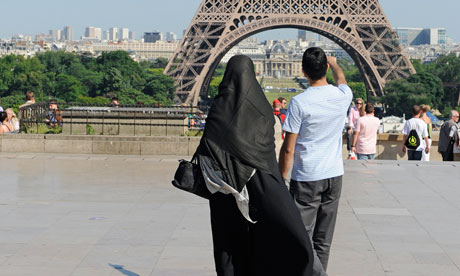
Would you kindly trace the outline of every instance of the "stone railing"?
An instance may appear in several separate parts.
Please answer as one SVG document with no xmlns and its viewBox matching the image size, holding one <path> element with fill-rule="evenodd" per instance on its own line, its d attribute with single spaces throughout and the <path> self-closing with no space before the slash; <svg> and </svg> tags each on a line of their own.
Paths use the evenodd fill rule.
<svg viewBox="0 0 460 276">
<path fill-rule="evenodd" d="M 79 154 L 111 154 L 134 155 L 193 155 L 200 141 L 199 137 L 170 136 L 166 137 L 144 137 L 122 136 L 55 135 L 11 135 L 0 135 L 0 152 L 27 153 L 56 153 Z M 402 153 L 401 149 L 403 136 L 399 134 L 380 134 L 378 139 L 377 152 L 377 159 L 384 160 L 400 160 L 407 159 L 406 155 Z M 437 152 L 439 135 L 434 132 L 431 153 L 431 161 L 442 161 L 441 155 Z M 346 143 L 343 144 L 343 157 L 347 157 Z"/>
</svg>

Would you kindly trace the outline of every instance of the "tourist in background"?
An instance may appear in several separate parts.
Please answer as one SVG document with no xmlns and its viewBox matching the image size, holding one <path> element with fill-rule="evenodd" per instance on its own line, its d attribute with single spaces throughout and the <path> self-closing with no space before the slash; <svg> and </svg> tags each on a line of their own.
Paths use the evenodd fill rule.
<svg viewBox="0 0 460 276">
<path fill-rule="evenodd" d="M 3 112 L 0 112 L 0 134 L 8 133 L 12 131 L 13 131 L 13 127 L 8 123 L 8 117 L 6 112 L 5 111 L 1 111 Z"/>
<path fill-rule="evenodd" d="M 453 134 L 453 138 L 454 142 L 453 147 L 453 157 L 454 161 L 460 161 L 460 123 L 456 123 L 458 124 L 454 124 L 451 129 L 451 133 Z"/>
<path fill-rule="evenodd" d="M 402 133 L 404 134 L 403 139 L 403 144 L 402 151 L 407 152 L 408 156 L 408 160 L 421 161 L 422 157 L 422 152 L 426 151 L 428 154 L 430 149 L 428 141 L 428 135 L 427 126 L 425 122 L 421 119 L 422 111 L 419 105 L 415 105 L 412 110 L 413 114 L 413 118 L 412 118 L 405 123 Z M 405 144 L 407 139 L 409 135 L 412 130 L 415 130 L 420 140 L 420 145 L 415 149 L 408 149 Z M 423 139 L 426 142 L 422 142 Z"/>
<path fill-rule="evenodd" d="M 281 108 L 280 110 L 281 114 L 282 114 L 286 115 L 287 113 L 287 102 L 286 98 L 282 97 L 279 97 L 278 100 L 281 104 Z"/>
<path fill-rule="evenodd" d="M 357 155 L 357 160 L 374 160 L 376 152 L 377 137 L 380 125 L 380 120 L 374 116 L 374 105 L 371 103 L 367 103 L 365 109 L 366 115 L 358 120 L 356 127 L 354 131 L 352 147 L 353 152 Z"/>
<path fill-rule="evenodd" d="M 251 276 L 255 275 L 274 276 L 284 275 L 295 276 L 312 276 L 313 256 L 313 249 L 300 215 L 283 181 L 275 156 L 274 133 L 275 116 L 256 78 L 253 63 L 249 57 L 237 55 L 231 58 L 227 65 L 225 73 L 208 115 L 203 136 L 196 152 L 206 185 L 212 194 L 209 199 L 215 264 L 217 276 Z"/>
<path fill-rule="evenodd" d="M 346 134 L 347 141 L 348 159 L 353 158 L 354 152 L 353 154 L 352 148 L 353 136 L 353 132 L 355 128 L 360 117 L 365 116 L 364 102 L 362 98 L 357 98 L 355 101 L 355 105 L 349 108 L 348 117 L 347 136 Z"/>
<path fill-rule="evenodd" d="M 27 106 L 34 104 L 35 104 L 34 92 L 30 91 L 29 91 L 27 92 L 26 93 L 26 103 L 22 104 L 24 105 L 19 106 L 19 110 L 20 109 Z"/>
<path fill-rule="evenodd" d="M 119 98 L 117 97 L 112 97 L 111 101 L 109 105 L 111 107 L 116 107 L 118 108 L 120 104 L 119 102 Z"/>
<path fill-rule="evenodd" d="M 430 106 L 428 105 L 424 105 L 424 104 L 420 106 L 422 113 L 421 119 L 427 124 L 428 138 L 428 147 L 431 148 L 432 142 L 432 128 L 433 130 L 432 122 L 430 118 L 427 114 L 430 110 Z M 430 161 L 430 152 L 423 151 L 422 154 L 422 161 Z"/>
<path fill-rule="evenodd" d="M 12 132 L 17 133 L 19 133 L 20 127 L 19 121 L 16 115 L 13 110 L 14 109 L 9 108 L 4 111 L 7 113 L 7 119 L 8 123 L 12 126 Z"/>
<path fill-rule="evenodd" d="M 55 100 L 50 100 L 49 102 L 49 106 L 48 115 L 46 120 L 47 124 L 51 127 L 61 126 L 62 128 L 63 123 L 63 119 L 62 117 L 61 110 L 59 110 L 57 101 Z"/>
<path fill-rule="evenodd" d="M 449 117 L 450 119 L 444 123 L 441 127 L 439 136 L 438 151 L 442 155 L 443 161 L 454 161 L 453 150 L 454 142 L 451 135 L 452 133 L 452 127 L 458 123 L 459 121 L 459 114 L 456 110 L 452 110 L 450 113 Z"/>
<path fill-rule="evenodd" d="M 283 124 L 286 117 L 286 114 L 283 114 L 281 111 L 281 106 L 282 108 L 281 102 L 277 99 L 276 98 L 273 102 L 273 114 L 278 117 L 282 124 Z"/>
</svg>

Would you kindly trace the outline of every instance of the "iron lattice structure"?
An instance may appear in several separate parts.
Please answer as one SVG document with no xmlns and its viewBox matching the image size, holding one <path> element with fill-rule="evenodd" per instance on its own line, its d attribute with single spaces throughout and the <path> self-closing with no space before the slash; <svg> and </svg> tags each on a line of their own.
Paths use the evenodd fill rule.
<svg viewBox="0 0 460 276">
<path fill-rule="evenodd" d="M 308 30 L 322 35 L 332 40 L 342 47 L 353 59 L 363 75 L 367 90 L 372 94 L 378 96 L 383 95 L 383 87 L 389 80 L 407 77 L 415 71 L 400 45 L 396 34 L 390 25 L 378 0 L 203 0 L 185 35 L 168 65 L 165 72 L 176 80 L 176 99 L 177 103 L 197 104 L 200 94 L 206 94 L 213 73 L 220 61 L 230 49 L 244 39 L 259 32 L 277 28 L 295 28 Z"/>
</svg>

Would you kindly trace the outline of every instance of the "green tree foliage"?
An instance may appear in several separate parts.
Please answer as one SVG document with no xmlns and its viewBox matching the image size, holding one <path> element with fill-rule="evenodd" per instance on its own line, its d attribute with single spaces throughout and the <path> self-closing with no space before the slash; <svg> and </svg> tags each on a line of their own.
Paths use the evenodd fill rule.
<svg viewBox="0 0 460 276">
<path fill-rule="evenodd" d="M 354 99 L 360 98 L 367 102 L 367 93 L 365 85 L 363 82 L 349 82 L 348 84 L 351 89 L 353 92 Z"/>
<path fill-rule="evenodd" d="M 65 74 L 59 74 L 56 78 L 57 84 L 56 91 L 57 91 L 55 95 L 57 99 L 63 100 L 66 102 L 75 102 L 78 98 L 83 96 L 87 96 L 87 91 L 85 87 L 81 84 L 80 80 L 73 76 Z"/>
<path fill-rule="evenodd" d="M 226 69 L 226 64 L 221 64 L 223 63 L 219 64 L 214 73 L 209 85 L 208 90 L 208 97 L 212 99 L 219 93 L 218 88 L 223 79 L 224 74 Z"/>
<path fill-rule="evenodd" d="M 455 84 L 460 82 L 460 58 L 453 54 L 445 56 L 442 56 L 432 63 L 427 64 L 423 64 L 418 60 L 411 61 L 418 73 L 411 76 L 407 79 L 395 80 L 388 83 L 385 88 L 386 94 L 383 100 L 388 107 L 387 112 L 391 114 L 401 116 L 403 113 L 410 114 L 411 107 L 415 104 L 430 104 L 432 108 L 437 109 L 445 116 L 457 105 L 458 97 L 458 89 L 453 88 L 448 85 L 444 87 L 447 84 Z"/>
<path fill-rule="evenodd" d="M 218 88 L 223 79 L 223 75 L 219 76 L 217 76 L 213 77 L 210 83 L 208 91 L 208 95 L 210 98 L 214 98 L 219 93 Z"/>
<path fill-rule="evenodd" d="M 96 58 L 86 54 L 79 55 L 62 51 L 48 51 L 31 58 L 25 58 L 21 56 L 11 55 L 0 58 L 0 95 L 3 107 L 13 107 L 24 103 L 25 99 L 24 94 L 28 91 L 33 91 L 37 101 L 45 101 L 51 98 L 57 98 L 63 101 L 70 102 L 106 104 L 113 95 L 120 98 L 121 104 L 135 104 L 139 102 L 146 104 L 159 103 L 165 105 L 173 103 L 174 95 L 174 80 L 163 74 L 163 69 L 155 69 L 165 67 L 168 61 L 160 58 L 153 62 L 145 61 L 141 63 L 135 62 L 125 51 L 119 51 L 104 53 Z"/>
<path fill-rule="evenodd" d="M 453 54 L 442 56 L 435 61 L 431 63 L 426 66 L 426 70 L 439 77 L 444 84 L 456 84 L 460 83 L 460 58 Z M 448 110 L 453 108 L 458 103 L 459 91 L 454 87 L 446 87 L 442 99 L 442 106 L 440 109 L 444 110 Z"/>
<path fill-rule="evenodd" d="M 151 96 L 158 102 L 165 104 L 171 104 L 174 99 L 174 80 L 170 77 L 164 74 L 162 69 L 149 69 L 146 80 L 147 80 L 147 84 L 145 86 L 144 93 Z"/>
<path fill-rule="evenodd" d="M 383 100 L 387 109 L 387 113 L 397 116 L 401 116 L 404 114 L 410 117 L 411 112 L 413 105 L 427 104 L 431 105 L 431 97 L 424 92 L 424 85 L 421 83 L 414 83 L 409 81 L 405 79 L 398 79 L 400 80 L 395 80 L 387 84 L 385 88 L 387 94 L 385 96 Z"/>
</svg>

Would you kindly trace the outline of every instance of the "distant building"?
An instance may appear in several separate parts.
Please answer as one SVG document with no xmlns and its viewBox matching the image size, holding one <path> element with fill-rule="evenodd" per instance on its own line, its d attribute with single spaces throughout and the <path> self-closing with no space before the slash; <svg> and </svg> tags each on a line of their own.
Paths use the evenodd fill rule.
<svg viewBox="0 0 460 276">
<path fill-rule="evenodd" d="M 97 40 L 102 40 L 102 29 L 100 28 L 94 28 L 94 35 Z"/>
<path fill-rule="evenodd" d="M 158 41 L 162 41 L 163 40 L 163 36 L 161 32 L 145 32 L 143 38 L 144 38 L 144 42 L 149 43 L 154 43 Z"/>
<path fill-rule="evenodd" d="M 120 28 L 119 33 L 119 40 L 123 41 L 124 40 L 128 40 L 129 38 L 129 29 L 127 28 Z"/>
<path fill-rule="evenodd" d="M 168 59 L 172 57 L 178 45 L 178 42 L 173 42 L 169 43 L 164 41 L 158 41 L 155 43 L 133 42 L 107 43 L 93 43 L 90 50 L 93 54 L 98 55 L 103 52 L 107 52 L 121 50 L 125 51 L 131 54 L 135 59 L 140 60 L 152 60 L 160 58 L 164 58 Z"/>
<path fill-rule="evenodd" d="M 132 31 L 130 31 L 129 34 L 129 39 L 130 41 L 134 41 L 135 39 L 135 33 Z"/>
<path fill-rule="evenodd" d="M 87 27 L 85 30 L 85 37 L 90 38 L 95 38 L 95 28 L 93 27 Z"/>
<path fill-rule="evenodd" d="M 73 41 L 73 30 L 72 26 L 65 26 L 64 29 L 64 40 L 67 41 Z"/>
<path fill-rule="evenodd" d="M 166 35 L 166 41 L 171 42 L 178 40 L 177 39 L 177 35 L 175 33 L 171 32 L 167 32 Z"/>
<path fill-rule="evenodd" d="M 51 30 L 49 31 L 49 35 L 54 38 L 55 41 L 61 41 L 62 39 L 62 31 L 59 29 L 55 30 Z"/>
<path fill-rule="evenodd" d="M 309 41 L 318 40 L 318 37 L 319 35 L 309 31 L 303 30 L 298 30 L 298 40 L 301 41 Z"/>
<path fill-rule="evenodd" d="M 113 27 L 108 30 L 109 34 L 109 36 L 108 40 L 111 41 L 118 41 L 118 28 L 114 27 Z"/>
<path fill-rule="evenodd" d="M 446 28 L 430 28 L 426 29 L 420 28 L 396 28 L 395 30 L 399 38 L 401 44 L 406 46 L 429 45 L 445 45 L 447 42 Z"/>
<path fill-rule="evenodd" d="M 269 77 L 273 77 L 280 78 L 301 76 L 302 70 L 302 56 L 290 50 L 285 44 L 281 43 L 276 43 L 272 48 L 267 50 L 267 56 L 262 59 L 254 59 L 255 69 L 257 75 L 263 75 Z"/>
</svg>

